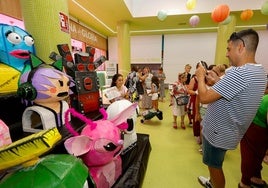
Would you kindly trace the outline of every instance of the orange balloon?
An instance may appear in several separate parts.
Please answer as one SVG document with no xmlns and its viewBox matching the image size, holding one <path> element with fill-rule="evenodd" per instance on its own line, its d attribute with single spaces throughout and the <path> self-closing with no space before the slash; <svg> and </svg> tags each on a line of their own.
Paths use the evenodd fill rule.
<svg viewBox="0 0 268 188">
<path fill-rule="evenodd" d="M 211 17 L 214 22 L 221 22 L 225 20 L 229 15 L 230 12 L 229 7 L 228 5 L 224 4 L 222 5 L 218 5 L 218 6 L 214 8 L 213 12 L 211 13 Z"/>
<path fill-rule="evenodd" d="M 240 15 L 241 20 L 246 21 L 252 18 L 253 14 L 254 14 L 252 10 L 251 9 L 247 9 L 247 10 L 242 11 Z"/>
</svg>

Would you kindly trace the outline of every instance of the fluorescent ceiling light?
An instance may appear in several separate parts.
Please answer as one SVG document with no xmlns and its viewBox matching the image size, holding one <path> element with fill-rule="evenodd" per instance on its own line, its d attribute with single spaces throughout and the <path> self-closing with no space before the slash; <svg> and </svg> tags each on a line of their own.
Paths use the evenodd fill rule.
<svg viewBox="0 0 268 188">
<path fill-rule="evenodd" d="M 75 0 L 72 0 L 73 2 L 88 14 L 94 18 L 95 19 L 107 29 L 111 32 L 113 33 L 117 33 L 109 27 L 103 22 L 93 14 L 86 9 Z"/>
</svg>

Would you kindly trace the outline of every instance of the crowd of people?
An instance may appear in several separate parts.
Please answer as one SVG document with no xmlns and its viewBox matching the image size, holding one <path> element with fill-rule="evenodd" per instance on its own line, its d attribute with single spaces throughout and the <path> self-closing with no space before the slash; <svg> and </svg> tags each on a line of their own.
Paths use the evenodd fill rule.
<svg viewBox="0 0 268 188">
<path fill-rule="evenodd" d="M 205 61 L 200 61 L 196 63 L 195 72 L 192 76 L 191 72 L 192 66 L 186 63 L 184 72 L 178 73 L 178 79 L 173 83 L 169 89 L 171 111 L 173 116 L 173 121 L 172 125 L 174 129 L 186 129 L 186 121 L 193 130 L 193 135 L 200 146 L 199 150 L 202 154 L 203 158 L 203 163 L 208 166 L 209 174 L 209 179 L 203 176 L 197 177 L 202 186 L 210 188 L 225 188 L 225 176 L 222 168 L 226 151 L 235 149 L 240 143 L 241 161 L 241 180 L 238 185 L 239 188 L 262 187 L 268 187 L 266 183 L 262 178 L 261 173 L 263 160 L 268 163 L 268 130 L 267 119 L 268 99 L 267 74 L 262 66 L 256 62 L 255 55 L 259 40 L 258 34 L 255 30 L 249 29 L 233 33 L 227 42 L 227 51 L 226 56 L 229 60 L 230 66 L 223 64 L 209 66 Z M 133 66 L 124 83 L 122 74 L 114 74 L 112 85 L 117 87 L 122 95 L 114 100 L 125 98 L 133 102 L 138 101 L 141 109 L 151 109 L 155 111 L 159 110 L 158 101 L 165 102 L 166 95 L 165 88 L 165 82 L 166 76 L 161 66 L 153 75 L 149 67 L 139 68 Z M 188 117 L 188 121 L 184 120 Z"/>
</svg>

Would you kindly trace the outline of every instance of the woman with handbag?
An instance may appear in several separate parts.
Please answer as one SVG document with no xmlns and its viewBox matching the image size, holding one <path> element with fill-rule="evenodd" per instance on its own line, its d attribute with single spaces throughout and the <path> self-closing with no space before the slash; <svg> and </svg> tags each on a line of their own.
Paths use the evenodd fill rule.
<svg viewBox="0 0 268 188">
<path fill-rule="evenodd" d="M 184 84 L 187 78 L 187 75 L 184 73 L 179 73 L 178 76 L 178 81 L 173 84 L 172 89 L 172 103 L 173 121 L 173 128 L 176 129 L 178 128 L 177 123 L 177 117 L 180 116 L 181 120 L 180 125 L 182 129 L 186 129 L 185 123 L 184 121 L 186 113 L 186 106 L 188 102 L 189 98 L 188 96 L 187 89 L 186 85 Z"/>
</svg>

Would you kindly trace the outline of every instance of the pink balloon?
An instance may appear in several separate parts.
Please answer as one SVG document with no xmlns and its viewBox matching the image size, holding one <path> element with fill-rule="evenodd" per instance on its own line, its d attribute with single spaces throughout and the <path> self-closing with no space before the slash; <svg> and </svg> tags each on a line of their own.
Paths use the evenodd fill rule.
<svg viewBox="0 0 268 188">
<path fill-rule="evenodd" d="M 198 15 L 193 15 L 189 20 L 190 25 L 193 27 L 197 26 L 199 23 L 200 19 Z"/>
</svg>

